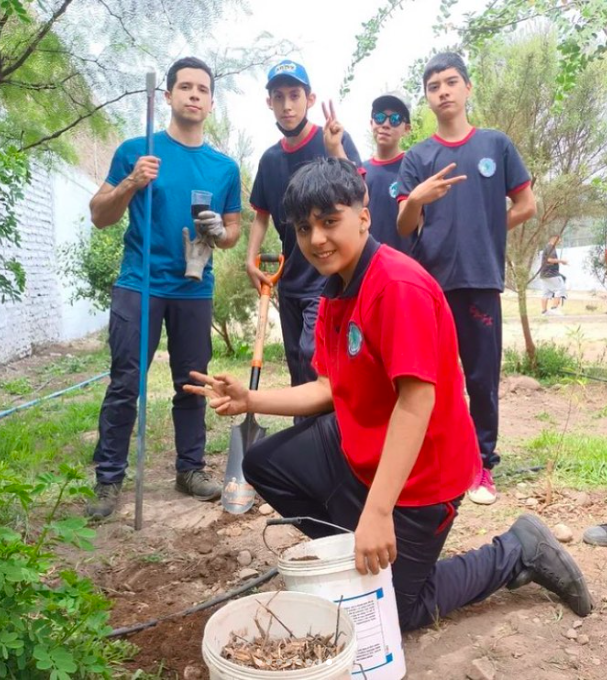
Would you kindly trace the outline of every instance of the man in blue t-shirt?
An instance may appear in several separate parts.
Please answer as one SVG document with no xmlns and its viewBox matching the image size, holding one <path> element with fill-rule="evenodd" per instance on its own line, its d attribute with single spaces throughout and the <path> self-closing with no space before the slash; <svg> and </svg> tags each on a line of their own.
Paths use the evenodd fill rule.
<svg viewBox="0 0 607 680">
<path fill-rule="evenodd" d="M 396 227 L 398 211 L 397 195 L 398 181 L 398 172 L 405 154 L 400 147 L 401 140 L 410 132 L 410 113 L 408 105 L 403 96 L 397 92 L 389 92 L 376 98 L 372 103 L 371 128 L 375 144 L 375 150 L 373 156 L 362 164 L 366 172 L 365 178 L 369 195 L 369 208 L 371 215 L 371 233 L 375 239 L 400 251 L 408 254 L 410 249 L 410 238 L 400 236 Z"/>
<path fill-rule="evenodd" d="M 416 234 L 411 253 L 441 284 L 454 315 L 470 406 L 483 460 L 483 468 L 468 494 L 472 501 L 483 504 L 493 503 L 497 497 L 491 470 L 500 461 L 495 449 L 498 436 L 498 394 L 501 359 L 502 331 L 500 293 L 504 290 L 506 233 L 532 217 L 536 209 L 529 175 L 512 141 L 503 133 L 495 130 L 474 128 L 467 119 L 466 104 L 472 88 L 465 64 L 458 54 L 442 53 L 432 58 L 425 67 L 423 81 L 426 98 L 438 122 L 438 133 L 416 145 L 406 153 L 399 174 L 399 202 L 398 231 L 404 236 Z M 506 196 L 513 205 L 507 210 Z M 458 175 L 448 177 L 457 168 Z"/>
<path fill-rule="evenodd" d="M 261 159 L 251 194 L 251 203 L 256 211 L 256 217 L 251 227 L 247 255 L 247 272 L 254 286 L 259 290 L 261 283 L 267 280 L 263 272 L 256 267 L 255 259 L 261 248 L 271 217 L 282 243 L 282 250 L 286 259 L 284 271 L 278 287 L 280 320 L 287 362 L 293 387 L 317 378 L 311 363 L 314 347 L 314 333 L 320 293 L 325 280 L 303 256 L 297 244 L 294 230 L 287 222 L 282 203 L 289 180 L 299 167 L 316 158 L 329 156 L 348 159 L 360 166 L 360 158 L 352 139 L 336 119 L 332 104 L 322 106 L 326 121 L 324 128 L 315 125 L 307 119 L 308 109 L 316 103 L 307 73 L 303 66 L 290 60 L 284 60 L 269 71 L 266 87 L 268 91 L 267 102 L 276 119 L 276 124 L 284 138 L 265 151 Z"/>
<path fill-rule="evenodd" d="M 204 122 L 213 106 L 214 78 L 211 69 L 199 59 L 188 57 L 175 62 L 168 71 L 165 98 L 172 112 L 168 129 L 153 135 L 153 155 L 146 155 L 146 138 L 127 139 L 116 151 L 106 181 L 91 201 L 92 220 L 96 227 L 103 228 L 117 223 L 128 209 L 129 223 L 124 239 L 124 255 L 119 275 L 112 293 L 109 340 L 112 358 L 110 383 L 100 413 L 98 443 L 94 455 L 97 481 L 94 498 L 87 507 L 87 514 L 94 518 L 108 517 L 115 510 L 126 471 L 129 443 L 136 416 L 136 406 L 139 390 L 139 356 L 145 187 L 153 180 L 150 275 L 149 342 L 148 366 L 158 345 L 163 323 L 166 328 L 172 375 L 175 391 L 172 410 L 177 458 L 176 488 L 201 500 L 213 500 L 220 496 L 221 486 L 204 471 L 206 432 L 204 417 L 205 399 L 182 391 L 191 371 L 206 368 L 211 356 L 211 324 L 214 281 L 210 256 L 213 247 L 230 248 L 237 242 L 240 232 L 241 188 L 237 163 L 204 142 Z M 205 190 L 212 193 L 211 205 L 192 219 L 192 190 Z"/>
</svg>

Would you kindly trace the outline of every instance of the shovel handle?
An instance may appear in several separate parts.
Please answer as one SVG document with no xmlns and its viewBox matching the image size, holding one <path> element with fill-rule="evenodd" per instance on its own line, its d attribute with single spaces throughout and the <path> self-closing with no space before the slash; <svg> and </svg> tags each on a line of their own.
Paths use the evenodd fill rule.
<svg viewBox="0 0 607 680">
<path fill-rule="evenodd" d="M 272 285 L 262 284 L 261 288 L 257 329 L 256 334 L 252 362 L 251 360 L 252 371 L 250 389 L 257 389 L 259 379 L 259 375 L 263 361 L 263 350 L 270 298 L 273 286 L 277 283 L 281 276 L 283 271 L 285 257 L 281 254 L 261 254 L 256 257 L 256 265 L 259 269 L 261 263 L 278 263 L 278 269 L 272 274 L 267 275 Z"/>
<path fill-rule="evenodd" d="M 271 292 L 271 287 L 275 285 L 281 277 L 283 271 L 285 258 L 283 254 L 277 254 L 263 253 L 256 256 L 256 267 L 259 268 L 262 263 L 273 263 L 278 264 L 278 269 L 273 273 L 266 272 L 272 286 L 266 284 L 262 284 L 261 291 L 261 296 L 266 295 L 270 296 Z"/>
</svg>

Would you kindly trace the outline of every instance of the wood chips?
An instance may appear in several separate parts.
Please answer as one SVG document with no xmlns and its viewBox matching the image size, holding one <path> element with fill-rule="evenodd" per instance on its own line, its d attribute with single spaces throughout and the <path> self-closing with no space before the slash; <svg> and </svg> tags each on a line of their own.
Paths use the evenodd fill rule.
<svg viewBox="0 0 607 680">
<path fill-rule="evenodd" d="M 295 670 L 317 666 L 337 656 L 345 647 L 345 643 L 337 644 L 342 634 L 339 630 L 339 608 L 335 632 L 323 635 L 309 633 L 304 637 L 296 637 L 292 632 L 269 607 L 259 602 L 260 606 L 271 616 L 265 630 L 256 615 L 254 622 L 260 635 L 249 640 L 232 631 L 228 642 L 221 651 L 222 657 L 240 666 L 269 671 Z M 270 637 L 270 630 L 275 620 L 289 635 L 281 637 Z"/>
</svg>

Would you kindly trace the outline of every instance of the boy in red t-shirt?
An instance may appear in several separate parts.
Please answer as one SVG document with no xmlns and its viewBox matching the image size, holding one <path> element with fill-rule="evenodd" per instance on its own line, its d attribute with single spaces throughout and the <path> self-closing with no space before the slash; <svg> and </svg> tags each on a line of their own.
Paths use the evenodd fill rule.
<svg viewBox="0 0 607 680">
<path fill-rule="evenodd" d="M 244 460 L 244 475 L 262 497 L 284 516 L 311 517 L 355 530 L 355 563 L 360 573 L 377 573 L 391 563 L 401 627 L 405 631 L 423 626 L 461 606 L 484 599 L 507 583 L 517 586 L 533 580 L 558 594 L 580 617 L 589 614 L 592 604 L 581 570 L 538 518 L 523 514 L 508 531 L 480 549 L 438 561 L 460 502 L 481 464 L 474 428 L 466 405 L 453 317 L 438 283 L 417 262 L 369 237 L 370 215 L 364 203 L 365 185 L 352 163 L 338 159 L 323 159 L 306 164 L 293 176 L 285 195 L 285 208 L 295 228 L 300 251 L 328 279 L 322 295 L 316 331 L 315 367 L 318 379 L 296 387 L 251 392 L 230 376 L 191 375 L 208 387 L 188 386 L 188 391 L 206 395 L 220 416 L 251 412 L 295 417 L 322 413 L 252 445 Z M 305 521 L 301 529 L 313 539 L 334 533 L 330 527 Z"/>
</svg>

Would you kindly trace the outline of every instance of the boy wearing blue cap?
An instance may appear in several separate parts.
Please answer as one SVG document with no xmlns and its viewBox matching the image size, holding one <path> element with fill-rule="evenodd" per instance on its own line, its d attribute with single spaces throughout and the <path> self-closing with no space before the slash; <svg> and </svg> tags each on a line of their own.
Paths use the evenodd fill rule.
<svg viewBox="0 0 607 680">
<path fill-rule="evenodd" d="M 262 282 L 267 282 L 265 275 L 255 264 L 255 259 L 261 248 L 271 217 L 280 237 L 286 261 L 284 272 L 278 287 L 280 319 L 287 362 L 293 387 L 315 379 L 316 375 L 311 363 L 314 347 L 314 333 L 320 293 L 325 279 L 305 260 L 297 244 L 294 230 L 288 226 L 282 203 L 289 180 L 298 168 L 310 161 L 320 157 L 333 157 L 349 159 L 357 166 L 361 165 L 360 157 L 351 138 L 336 119 L 332 103 L 322 106 L 326 122 L 323 129 L 307 119 L 308 110 L 314 105 L 316 98 L 312 92 L 307 72 L 303 66 L 291 60 L 283 60 L 269 71 L 266 87 L 268 91 L 267 104 L 274 114 L 277 126 L 284 137 L 266 151 L 261 158 L 251 194 L 251 203 L 257 214 L 250 230 L 247 258 L 247 271 L 252 283 L 259 291 Z"/>
<path fill-rule="evenodd" d="M 461 359 L 465 374 L 471 412 L 483 460 L 483 468 L 470 489 L 469 496 L 474 503 L 487 504 L 495 502 L 497 495 L 491 471 L 500 459 L 495 450 L 498 436 L 498 396 L 502 347 L 501 294 L 504 288 L 506 244 L 507 232 L 534 216 L 536 209 L 529 174 L 512 141 L 501 131 L 475 128 L 468 122 L 466 106 L 472 87 L 465 64 L 458 54 L 442 53 L 432 58 L 425 67 L 423 81 L 426 98 L 438 121 L 438 133 L 409 149 L 404 159 L 399 174 L 399 202 L 398 231 L 403 236 L 416 234 L 411 253 L 439 282 L 444 291 L 455 320 Z M 513 206 L 507 211 L 506 197 L 510 198 Z M 448 176 L 457 168 L 457 176 Z"/>
<path fill-rule="evenodd" d="M 369 208 L 371 215 L 371 234 L 378 241 L 405 253 L 409 252 L 410 239 L 399 235 L 396 226 L 398 211 L 397 195 L 398 179 L 398 172 L 405 154 L 400 147 L 401 140 L 411 131 L 409 106 L 400 92 L 388 92 L 378 97 L 372 102 L 371 121 L 371 129 L 375 145 L 375 150 L 372 157 L 362 164 L 366 172 L 365 178 L 369 195 Z"/>
</svg>

